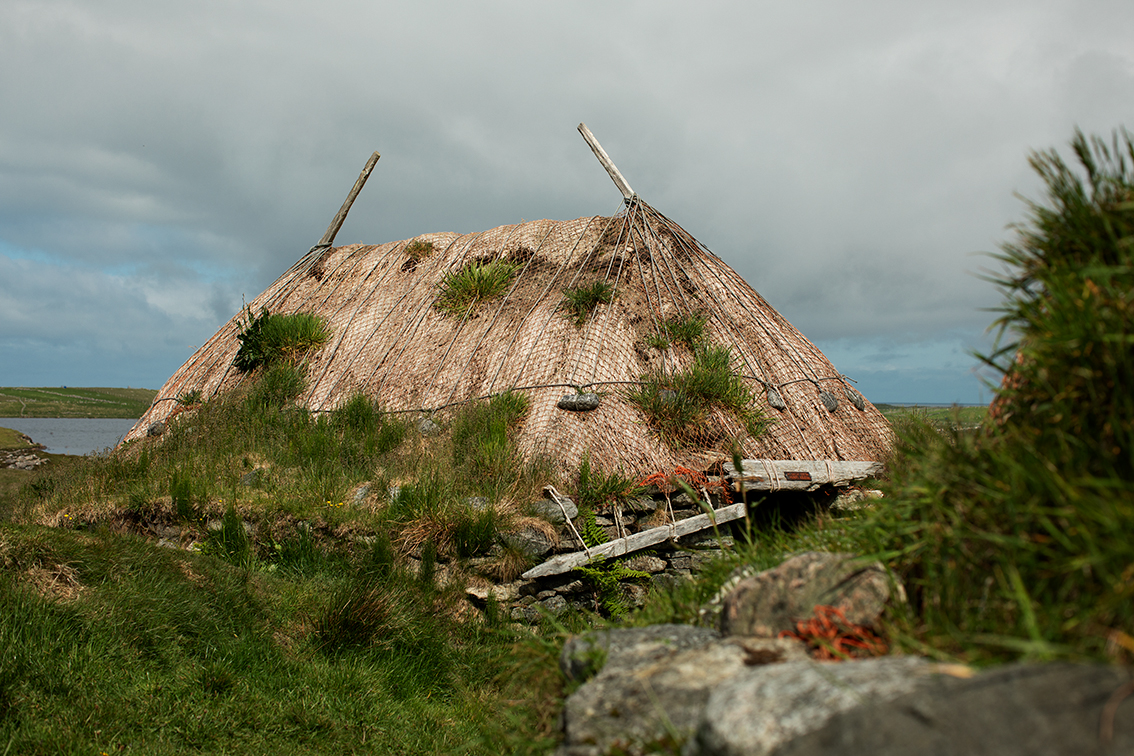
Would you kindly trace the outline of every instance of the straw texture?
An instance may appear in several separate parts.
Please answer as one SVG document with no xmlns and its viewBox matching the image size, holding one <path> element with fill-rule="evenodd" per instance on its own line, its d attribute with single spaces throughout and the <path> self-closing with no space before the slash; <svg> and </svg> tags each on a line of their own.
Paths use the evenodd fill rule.
<svg viewBox="0 0 1134 756">
<path fill-rule="evenodd" d="M 523 222 L 472 234 L 438 233 L 378 246 L 354 245 L 310 252 L 250 304 L 254 312 L 313 312 L 327 319 L 332 337 L 307 362 L 308 389 L 301 403 L 312 411 L 329 411 L 356 393 L 365 391 L 389 411 L 435 411 L 512 389 L 524 392 L 532 403 L 517 436 L 523 454 L 545 454 L 564 470 L 574 469 L 585 452 L 600 466 L 644 475 L 679 465 L 703 470 L 728 457 L 735 442 L 746 459 L 881 460 L 891 447 L 891 429 L 881 414 L 843 379 L 822 353 L 730 268 L 677 225 L 634 196 L 617 216 Z M 647 336 L 664 332 L 667 318 L 682 315 L 704 315 L 707 343 L 730 347 L 735 371 L 742 375 L 773 424 L 756 440 L 728 412 L 714 411 L 704 446 L 674 449 L 661 442 L 625 394 L 650 371 L 670 371 L 687 366 L 693 358 L 683 346 L 660 350 L 646 345 Z M 247 378 L 231 365 L 238 349 L 239 318 L 233 317 L 171 377 L 126 440 L 144 436 L 149 425 L 170 415 L 179 395 L 198 389 L 206 399 L 231 389 Z M 520 267 L 503 294 L 477 303 L 458 316 L 435 307 L 443 277 L 472 263 L 503 259 Z M 563 291 L 600 281 L 613 285 L 614 301 L 598 305 L 579 327 L 564 306 Z M 590 413 L 557 409 L 559 399 L 577 389 L 601 393 L 602 404 Z M 432 242 L 433 252 L 419 259 L 404 250 L 413 241 Z"/>
</svg>

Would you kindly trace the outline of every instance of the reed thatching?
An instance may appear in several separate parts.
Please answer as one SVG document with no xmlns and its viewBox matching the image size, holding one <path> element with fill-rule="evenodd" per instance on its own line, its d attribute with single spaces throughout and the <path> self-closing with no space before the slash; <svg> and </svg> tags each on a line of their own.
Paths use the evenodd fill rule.
<svg viewBox="0 0 1134 756">
<path fill-rule="evenodd" d="M 359 391 L 375 398 L 387 411 L 437 412 L 463 402 L 512 390 L 525 393 L 531 406 L 517 433 L 519 449 L 527 455 L 545 454 L 565 470 L 575 468 L 585 452 L 599 466 L 644 475 L 680 465 L 702 470 L 730 456 L 734 443 L 746 459 L 881 460 L 891 447 L 891 432 L 886 419 L 847 382 L 820 351 L 731 269 L 689 234 L 634 195 L 619 214 L 564 221 L 537 220 L 471 234 L 437 233 L 377 246 L 353 245 L 310 252 L 250 304 L 253 312 L 313 312 L 328 320 L 332 337 L 307 362 L 308 389 L 300 402 L 312 411 L 329 411 Z M 664 333 L 667 319 L 682 315 L 703 315 L 707 343 L 730 348 L 735 371 L 747 382 L 772 424 L 760 438 L 749 437 L 742 423 L 725 410 L 714 410 L 694 446 L 665 444 L 626 396 L 649 372 L 680 370 L 693 360 L 688 348 L 648 346 L 651 334 Z M 177 397 L 196 390 L 208 399 L 248 379 L 232 365 L 238 349 L 239 317 L 234 317 L 176 372 L 126 439 L 138 438 L 175 409 Z M 455 314 L 437 308 L 441 279 L 470 263 L 506 260 L 519 266 L 504 293 Z M 598 281 L 608 282 L 615 295 L 579 322 L 565 310 L 564 292 Z M 600 392 L 602 404 L 590 413 L 558 409 L 560 398 L 577 390 Z M 433 251 L 423 257 L 414 242 L 432 242 Z"/>
</svg>

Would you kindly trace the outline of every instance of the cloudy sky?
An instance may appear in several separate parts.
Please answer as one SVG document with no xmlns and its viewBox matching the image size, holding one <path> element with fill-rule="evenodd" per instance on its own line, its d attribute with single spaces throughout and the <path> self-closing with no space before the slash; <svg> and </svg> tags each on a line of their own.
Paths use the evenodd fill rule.
<svg viewBox="0 0 1134 756">
<path fill-rule="evenodd" d="M 1064 148 L 1077 126 L 1092 134 L 1134 124 L 1134 7 L 1130 0 L 896 0 L 764 2 L 414 2 L 258 0 L 2 0 L 0 15 L 0 385 L 111 385 L 157 387 L 214 331 L 318 240 L 372 150 L 383 156 L 336 241 L 378 243 L 438 231 L 476 231 L 524 220 L 616 213 L 622 198 L 574 128 L 588 123 L 636 191 L 734 267 L 876 402 L 981 402 L 990 397 L 973 368 L 999 295 L 978 276 L 1025 208 L 1017 195 L 1040 196 L 1026 161 L 1030 149 Z"/>
</svg>

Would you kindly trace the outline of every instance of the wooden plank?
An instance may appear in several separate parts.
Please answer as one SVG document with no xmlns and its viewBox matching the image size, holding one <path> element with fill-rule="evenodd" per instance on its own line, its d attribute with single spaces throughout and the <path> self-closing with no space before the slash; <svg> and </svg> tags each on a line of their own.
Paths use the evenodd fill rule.
<svg viewBox="0 0 1134 756">
<path fill-rule="evenodd" d="M 883 464 L 874 461 L 770 460 L 742 460 L 743 476 L 738 475 L 731 462 L 724 463 L 725 474 L 732 480 L 733 489 L 738 492 L 742 481 L 745 490 L 815 490 L 823 485 L 844 486 L 853 481 L 875 476 L 882 472 Z"/>
<path fill-rule="evenodd" d="M 684 519 L 672 525 L 665 525 L 609 542 L 582 552 L 559 555 L 523 573 L 522 578 L 531 579 L 564 573 L 574 569 L 598 557 L 618 557 L 662 542 L 673 537 L 678 537 L 690 534 L 746 516 L 747 510 L 744 501 L 712 511 L 711 515 L 707 513 Z"/>
<path fill-rule="evenodd" d="M 628 201 L 636 195 L 608 155 L 584 123 L 580 123 L 578 129 L 581 134 L 623 195 Z"/>
<path fill-rule="evenodd" d="M 324 235 L 316 247 L 331 246 L 353 203 L 362 189 L 377 162 L 380 158 L 380 154 L 376 150 L 367 162 L 343 204 L 327 229 Z"/>
</svg>

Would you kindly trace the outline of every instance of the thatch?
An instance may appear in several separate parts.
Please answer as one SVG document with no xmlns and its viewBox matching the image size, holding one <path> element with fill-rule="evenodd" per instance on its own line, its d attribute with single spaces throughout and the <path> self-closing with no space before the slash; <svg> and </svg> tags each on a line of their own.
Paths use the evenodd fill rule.
<svg viewBox="0 0 1134 756">
<path fill-rule="evenodd" d="M 587 217 L 569 221 L 530 221 L 471 234 L 437 233 L 377 246 L 353 245 L 310 252 L 251 303 L 252 312 L 313 312 L 327 319 L 332 337 L 307 363 L 308 389 L 300 402 L 312 411 L 329 411 L 359 391 L 375 398 L 385 410 L 433 412 L 511 389 L 525 393 L 532 404 L 516 435 L 522 453 L 547 455 L 565 470 L 574 468 L 588 451 L 594 464 L 643 475 L 681 465 L 703 470 L 729 456 L 735 443 L 746 459 L 881 460 L 890 448 L 891 432 L 885 418 L 846 381 L 822 353 L 730 268 L 677 225 L 634 196 L 615 217 Z M 731 348 L 734 365 L 773 422 L 767 432 L 754 440 L 730 413 L 715 410 L 697 448 L 673 448 L 660 440 L 625 394 L 649 372 L 684 367 L 693 359 L 684 347 L 647 347 L 647 336 L 663 331 L 667 317 L 704 314 L 707 342 Z M 232 364 L 238 349 L 239 317 L 234 317 L 186 362 L 161 389 L 155 403 L 126 438 L 136 438 L 175 409 L 177 397 L 197 389 L 208 399 L 247 380 Z M 505 259 L 521 266 L 505 293 L 455 317 L 435 307 L 442 277 L 472 262 Z M 563 291 L 597 281 L 610 282 L 617 294 L 611 303 L 599 305 L 580 327 L 564 312 Z M 577 389 L 602 393 L 602 406 L 591 412 L 564 411 L 556 403 Z M 419 259 L 405 251 L 413 241 L 432 242 L 433 253 Z"/>
</svg>

